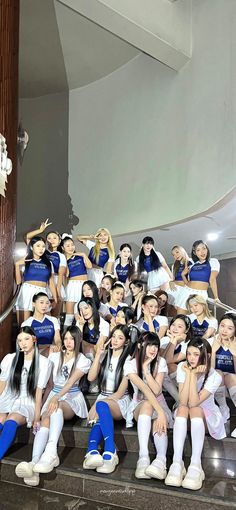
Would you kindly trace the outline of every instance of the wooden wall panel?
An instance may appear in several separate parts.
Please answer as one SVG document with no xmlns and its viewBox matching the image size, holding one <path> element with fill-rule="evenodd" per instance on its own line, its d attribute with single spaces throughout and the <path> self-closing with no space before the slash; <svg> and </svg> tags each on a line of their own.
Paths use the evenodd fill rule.
<svg viewBox="0 0 236 510">
<path fill-rule="evenodd" d="M 16 228 L 16 183 L 17 161 L 16 151 L 18 116 L 18 66 L 19 44 L 19 0 L 0 0 L 0 133 L 5 136 L 7 144 L 8 156 L 12 161 L 13 165 L 13 169 L 11 174 L 8 178 L 6 197 L 0 196 L 0 314 L 5 310 L 12 297 L 14 280 L 13 252 L 15 240 Z M 10 315 L 0 327 L 0 360 L 10 350 L 11 342 L 12 316 Z"/>
</svg>

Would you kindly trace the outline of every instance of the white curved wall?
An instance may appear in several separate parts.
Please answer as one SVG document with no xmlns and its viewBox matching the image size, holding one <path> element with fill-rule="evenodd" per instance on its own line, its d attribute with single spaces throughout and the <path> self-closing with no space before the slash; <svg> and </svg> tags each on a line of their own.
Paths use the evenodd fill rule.
<svg viewBox="0 0 236 510">
<path fill-rule="evenodd" d="M 144 230 L 186 218 L 205 210 L 218 200 L 235 185 L 235 131 L 236 109 L 236 33 L 234 25 L 236 14 L 236 3 L 232 0 L 195 0 L 193 4 L 193 58 L 181 72 L 177 73 L 145 55 L 141 55 L 110 75 L 88 86 L 70 91 L 69 120 L 69 189 L 75 214 L 81 218 L 80 231 L 93 231 L 97 226 L 105 225 L 115 234 Z"/>
</svg>

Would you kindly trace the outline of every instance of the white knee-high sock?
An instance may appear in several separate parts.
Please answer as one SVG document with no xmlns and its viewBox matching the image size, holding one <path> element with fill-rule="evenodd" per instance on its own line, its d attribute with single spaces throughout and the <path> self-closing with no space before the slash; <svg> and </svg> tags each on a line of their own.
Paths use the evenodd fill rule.
<svg viewBox="0 0 236 510">
<path fill-rule="evenodd" d="M 46 427 L 41 427 L 39 431 L 36 433 L 33 444 L 32 459 L 32 463 L 36 464 L 39 460 L 44 451 L 48 441 L 49 433 L 49 429 Z"/>
<path fill-rule="evenodd" d="M 215 393 L 215 399 L 218 404 L 220 408 L 225 408 L 227 407 L 226 396 L 226 389 L 225 384 L 224 386 L 220 386 Z"/>
<path fill-rule="evenodd" d="M 68 327 L 72 325 L 74 317 L 74 315 L 72 314 L 66 314 L 65 318 L 64 327 Z"/>
<path fill-rule="evenodd" d="M 228 389 L 231 399 L 234 405 L 236 406 L 236 385 Z"/>
<path fill-rule="evenodd" d="M 45 449 L 45 452 L 49 453 L 52 455 L 56 455 L 57 453 L 57 444 L 64 424 L 64 420 L 62 408 L 61 410 L 60 408 L 50 416 L 50 421 L 49 436 L 47 445 Z"/>
<path fill-rule="evenodd" d="M 173 462 L 182 462 L 184 445 L 186 437 L 187 431 L 187 418 L 183 417 L 176 417 L 174 424 L 173 431 L 173 445 L 174 451 Z"/>
<path fill-rule="evenodd" d="M 191 429 L 192 449 L 191 464 L 198 465 L 196 466 L 201 467 L 201 456 L 204 443 L 205 433 L 205 427 L 203 419 L 199 417 L 196 417 L 191 419 Z"/>
<path fill-rule="evenodd" d="M 179 402 L 179 394 L 176 386 L 173 381 L 168 374 L 165 374 L 163 384 L 163 389 L 167 391 L 173 397 L 176 402 Z"/>
<path fill-rule="evenodd" d="M 161 458 L 166 464 L 166 455 L 168 443 L 168 439 L 167 434 L 164 434 L 158 435 L 156 432 L 153 437 L 157 455 L 155 456 L 159 458 Z"/>
<path fill-rule="evenodd" d="M 151 416 L 146 415 L 144 414 L 140 414 L 138 418 L 137 427 L 138 436 L 139 444 L 139 458 L 144 457 L 149 457 L 148 444 L 151 428 Z"/>
</svg>

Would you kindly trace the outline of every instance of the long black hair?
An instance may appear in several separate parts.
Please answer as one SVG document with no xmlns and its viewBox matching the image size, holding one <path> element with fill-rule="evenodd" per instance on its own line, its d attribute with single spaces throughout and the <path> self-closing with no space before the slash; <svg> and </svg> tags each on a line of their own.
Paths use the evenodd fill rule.
<svg viewBox="0 0 236 510">
<path fill-rule="evenodd" d="M 156 301 L 158 308 L 157 314 L 159 314 L 160 308 L 160 304 L 159 306 L 158 300 L 155 294 L 147 294 L 145 295 L 144 295 L 141 302 L 141 306 L 146 305 L 149 301 L 153 299 L 156 300 Z M 144 311 L 142 310 L 140 318 L 144 316 Z"/>
<path fill-rule="evenodd" d="M 169 327 L 170 328 L 173 323 L 178 319 L 181 319 L 184 323 L 186 327 L 186 329 L 185 333 L 186 337 L 184 341 L 185 343 L 190 342 L 193 336 L 193 331 L 192 324 L 190 318 L 186 315 L 182 314 L 178 314 L 172 318 L 170 322 Z"/>
<path fill-rule="evenodd" d="M 82 292 L 81 297 L 82 295 L 83 300 L 86 299 L 83 292 L 84 292 L 84 286 L 86 285 L 91 289 L 93 296 L 89 299 L 93 299 L 98 310 L 100 307 L 100 301 L 99 297 L 98 288 L 96 284 L 91 280 L 87 280 L 83 283 L 82 288 Z"/>
<path fill-rule="evenodd" d="M 119 313 L 121 310 L 124 314 L 124 317 L 126 325 L 127 325 L 131 322 L 133 322 L 135 317 L 135 313 L 133 309 L 131 307 L 127 306 L 124 306 L 120 308 L 117 313 Z"/>
<path fill-rule="evenodd" d="M 202 240 L 196 240 L 193 244 L 192 246 L 191 257 L 194 262 L 198 262 L 199 260 L 196 254 L 196 250 L 199 245 L 202 244 L 206 247 L 207 251 L 207 255 L 206 260 L 208 261 L 210 258 L 210 251 L 208 245 Z"/>
<path fill-rule="evenodd" d="M 132 279 L 131 278 L 135 271 L 135 267 L 132 255 L 132 249 L 129 243 L 124 243 L 119 247 L 120 251 L 121 251 L 126 247 L 130 249 L 131 253 L 128 259 L 128 279 Z M 120 264 L 121 262 L 121 256 L 119 253 L 116 258 L 117 261 L 118 259 Z"/>
<path fill-rule="evenodd" d="M 160 306 L 160 315 L 167 316 L 168 316 L 168 297 L 169 297 L 167 292 L 160 289 L 154 293 L 157 298 L 157 300 L 161 298 L 159 297 L 162 295 L 166 296 L 167 300 L 165 304 L 161 308 L 161 306 L 158 300 L 158 302 Z"/>
<path fill-rule="evenodd" d="M 142 369 L 144 361 L 145 361 L 146 353 L 147 346 L 151 345 L 149 346 L 155 345 L 157 348 L 159 353 L 160 345 L 160 340 L 157 334 L 152 332 L 145 332 L 140 335 L 140 336 L 136 345 L 136 347 L 132 357 L 136 359 L 137 369 L 137 373 L 140 378 L 143 379 Z M 158 357 L 158 353 L 157 352 L 157 357 L 152 360 L 150 364 L 150 372 L 153 377 Z"/>
<path fill-rule="evenodd" d="M 80 304 L 85 303 L 91 307 L 92 309 L 92 318 L 94 326 L 94 338 L 99 338 L 100 330 L 99 332 L 100 319 L 100 315 L 98 311 L 97 307 L 93 298 L 87 298 L 89 297 L 85 298 L 82 298 L 78 304 L 78 311 L 80 314 Z M 82 337 L 85 341 L 89 342 L 90 336 L 89 327 L 89 323 L 87 319 L 85 323 L 83 326 Z"/>
<path fill-rule="evenodd" d="M 110 296 L 108 298 L 108 304 L 111 300 L 111 292 L 117 288 L 122 288 L 123 290 L 124 291 L 125 291 L 125 287 L 123 283 L 119 281 L 117 281 L 114 283 L 113 284 L 110 291 Z M 123 298 L 124 300 L 124 295 Z"/>
<path fill-rule="evenodd" d="M 152 270 L 158 270 L 162 265 L 158 256 L 153 247 L 150 253 L 150 258 Z M 138 270 L 139 274 L 145 271 L 144 262 L 146 257 L 147 257 L 144 252 L 144 247 L 142 246 L 139 255 Z M 152 237 L 148 236 L 147 236 L 142 240 L 142 245 L 143 245 L 147 243 L 154 245 L 154 241 Z"/>
<path fill-rule="evenodd" d="M 30 241 L 28 245 L 27 246 L 27 251 L 25 261 L 25 266 L 26 272 L 29 267 L 31 262 L 32 262 L 33 256 L 33 245 L 39 241 L 41 241 L 45 244 L 45 248 L 46 250 L 46 245 L 45 240 L 43 237 L 39 236 L 34 236 Z M 41 262 L 45 264 L 49 270 L 49 277 L 51 276 L 52 270 L 52 266 L 50 261 L 45 251 L 44 253 L 41 257 Z"/>
<path fill-rule="evenodd" d="M 212 349 L 210 344 L 207 340 L 202 337 L 193 337 L 191 341 L 189 343 L 187 349 L 186 358 L 187 360 L 188 348 L 193 347 L 199 349 L 200 353 L 200 354 L 198 362 L 198 366 L 201 365 L 206 365 L 206 370 L 203 382 L 199 391 L 201 391 L 203 388 L 208 377 L 211 367 L 211 359 Z"/>
<path fill-rule="evenodd" d="M 124 363 L 127 357 L 130 353 L 131 346 L 130 339 L 130 332 L 129 328 L 125 325 L 118 325 L 114 327 L 109 336 L 109 340 L 112 337 L 115 331 L 120 330 L 123 334 L 126 340 L 121 354 L 117 366 L 115 376 L 115 387 L 114 391 L 118 391 L 117 390 L 122 380 L 123 376 L 123 369 Z M 106 391 L 106 384 L 108 371 L 112 356 L 112 350 L 110 342 L 107 350 L 107 354 L 101 364 L 100 372 L 98 378 L 98 383 L 101 391 Z"/>
<path fill-rule="evenodd" d="M 29 335 L 35 338 L 34 348 L 34 352 L 30 368 L 28 373 L 27 382 L 27 392 L 28 396 L 34 398 L 36 393 L 37 386 L 39 374 L 39 354 L 37 346 L 35 334 L 33 329 L 29 326 L 25 326 L 20 329 L 19 334 L 24 333 Z M 20 396 L 21 378 L 22 372 L 24 364 L 24 352 L 21 351 L 19 347 L 18 340 L 16 343 L 16 353 L 13 359 L 11 368 L 10 381 L 10 389 L 16 396 Z"/>
<path fill-rule="evenodd" d="M 60 247 L 62 251 L 63 254 L 65 252 L 64 247 L 65 242 L 69 240 L 70 241 L 72 241 L 75 246 L 75 244 L 73 238 L 70 234 L 64 233 L 61 236 L 61 242 Z M 76 250 L 75 248 L 74 253 Z"/>
<path fill-rule="evenodd" d="M 74 343 L 74 362 L 68 375 L 68 379 L 73 372 L 75 368 L 78 356 L 81 351 L 82 353 L 82 337 L 80 329 L 76 326 L 69 326 L 64 332 L 62 336 L 62 346 L 60 354 L 60 361 L 58 367 L 57 373 L 59 373 L 61 370 L 64 360 L 64 354 L 66 349 L 64 344 L 64 340 L 67 333 L 69 332 L 72 337 L 73 337 Z"/>
</svg>

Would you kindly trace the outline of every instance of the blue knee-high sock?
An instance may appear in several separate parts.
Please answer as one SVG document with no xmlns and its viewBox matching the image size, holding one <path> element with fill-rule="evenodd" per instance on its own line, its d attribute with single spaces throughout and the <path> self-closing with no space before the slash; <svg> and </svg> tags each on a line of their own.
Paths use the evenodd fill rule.
<svg viewBox="0 0 236 510">
<path fill-rule="evenodd" d="M 17 422 L 13 420 L 6 420 L 4 424 L 0 438 L 0 460 L 3 458 L 9 447 L 10 447 L 14 440 L 18 426 Z"/>
<path fill-rule="evenodd" d="M 89 442 L 87 450 L 87 454 L 88 452 L 92 452 L 92 454 L 95 454 L 98 450 L 99 445 L 103 438 L 103 436 L 100 425 L 99 421 L 97 421 L 93 426 L 90 433 L 89 438 Z"/>
<path fill-rule="evenodd" d="M 96 405 L 96 411 L 99 417 L 100 425 L 102 433 L 104 440 L 104 451 L 108 451 L 112 453 L 116 452 L 115 451 L 114 434 L 114 424 L 112 415 L 109 408 L 108 404 L 102 401 L 98 401 Z M 104 455 L 103 456 L 104 460 L 110 460 L 111 456 L 106 454 Z"/>
</svg>

